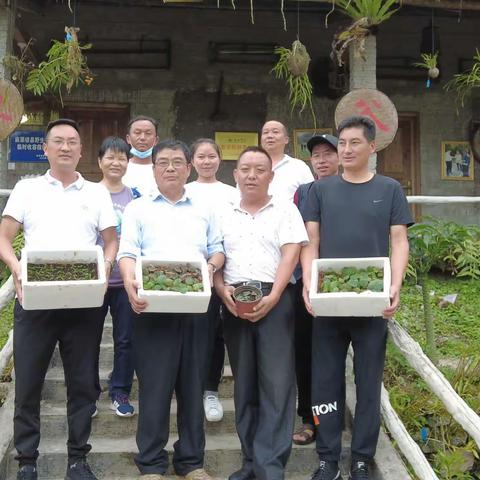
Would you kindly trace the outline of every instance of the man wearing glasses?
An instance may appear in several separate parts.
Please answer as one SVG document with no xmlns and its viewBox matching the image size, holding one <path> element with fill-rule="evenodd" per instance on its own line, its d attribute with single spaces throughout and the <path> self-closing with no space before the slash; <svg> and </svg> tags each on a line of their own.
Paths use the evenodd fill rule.
<svg viewBox="0 0 480 480">
<path fill-rule="evenodd" d="M 135 279 L 135 264 L 137 256 L 150 256 L 160 258 L 194 258 L 201 255 L 207 260 L 210 276 L 223 266 L 224 258 L 221 234 L 212 210 L 205 204 L 192 200 L 186 193 L 184 187 L 191 170 L 191 153 L 182 141 L 166 140 L 156 145 L 152 153 L 153 170 L 158 189 L 155 194 L 141 198 L 126 207 L 123 218 L 121 243 L 118 256 L 120 268 L 132 308 L 138 315 L 133 327 L 134 361 L 139 383 L 139 414 L 137 436 L 138 454 L 135 459 L 143 480 L 162 480 L 168 466 L 168 455 L 165 449 L 169 434 L 170 405 L 174 390 L 178 406 L 177 417 L 179 439 L 174 445 L 173 466 L 176 474 L 189 480 L 212 480 L 203 468 L 205 440 L 203 420 L 203 392 L 208 340 L 205 314 L 141 313 L 148 304 L 137 295 L 138 284 Z"/>
</svg>

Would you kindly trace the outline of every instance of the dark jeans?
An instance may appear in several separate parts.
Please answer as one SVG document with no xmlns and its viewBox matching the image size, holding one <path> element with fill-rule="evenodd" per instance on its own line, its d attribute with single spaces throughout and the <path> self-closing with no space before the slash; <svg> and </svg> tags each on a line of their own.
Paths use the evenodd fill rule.
<svg viewBox="0 0 480 480">
<path fill-rule="evenodd" d="M 387 333 L 387 321 L 378 317 L 331 317 L 316 317 L 313 324 L 312 372 L 312 409 L 317 421 L 316 449 L 321 460 L 338 461 L 341 453 L 341 439 L 344 420 L 345 398 L 345 363 L 348 347 L 352 343 L 354 354 L 354 369 L 357 400 L 356 404 L 351 447 L 353 461 L 370 461 L 375 454 L 380 426 L 380 400 L 385 356 Z"/>
<path fill-rule="evenodd" d="M 302 422 L 313 425 L 313 418 L 311 408 L 311 376 L 312 328 L 313 318 L 306 310 L 302 294 L 303 286 L 302 278 L 294 285 L 295 325 L 295 358 L 298 399 L 297 413 L 302 418 Z"/>
<path fill-rule="evenodd" d="M 108 384 L 109 388 L 109 395 L 113 399 L 114 395 L 119 393 L 129 395 L 132 387 L 134 371 L 133 360 L 132 337 L 132 332 L 134 317 L 134 313 L 130 305 L 126 291 L 123 287 L 108 287 L 103 306 L 103 315 L 106 316 L 109 307 L 112 318 L 114 349 L 113 370 Z"/>
<path fill-rule="evenodd" d="M 209 345 L 207 357 L 207 375 L 205 385 L 205 390 L 217 392 L 221 378 L 224 365 L 225 347 L 223 333 L 223 326 L 220 314 L 221 300 L 212 288 L 212 294 L 207 313 L 209 328 Z"/>
<path fill-rule="evenodd" d="M 183 476 L 196 469 L 203 467 L 205 440 L 204 427 L 203 392 L 205 378 L 208 337 L 207 319 L 205 314 L 145 314 L 135 315 L 133 330 L 134 362 L 139 384 L 139 410 L 137 436 L 138 454 L 134 459 L 141 474 L 164 474 L 168 466 L 168 455 L 165 449 L 169 436 L 170 407 L 173 393 L 175 390 L 177 405 L 178 440 L 174 445 L 173 464 L 176 475 Z"/>
<path fill-rule="evenodd" d="M 291 450 L 295 416 L 294 327 L 293 310 L 293 299 L 291 287 L 287 287 L 276 306 L 264 318 L 254 323 L 232 316 L 225 307 L 224 329 L 225 339 L 235 381 L 234 392 L 236 427 L 241 444 L 243 457 L 243 468 L 252 471 L 258 480 L 280 480 L 284 478 L 284 472 Z"/>
<path fill-rule="evenodd" d="M 16 457 L 21 466 L 25 464 L 35 464 L 37 458 L 40 438 L 40 405 L 42 388 L 47 370 L 55 347 L 58 342 L 64 369 L 67 394 L 68 439 L 67 446 L 69 459 L 73 461 L 84 458 L 91 448 L 87 442 L 90 434 L 91 426 L 91 418 L 95 403 L 100 393 L 97 380 L 98 376 L 97 368 L 103 321 L 102 308 L 43 310 L 25 311 L 16 300 L 14 311 L 14 349 L 15 383 L 14 442 L 18 453 Z"/>
</svg>

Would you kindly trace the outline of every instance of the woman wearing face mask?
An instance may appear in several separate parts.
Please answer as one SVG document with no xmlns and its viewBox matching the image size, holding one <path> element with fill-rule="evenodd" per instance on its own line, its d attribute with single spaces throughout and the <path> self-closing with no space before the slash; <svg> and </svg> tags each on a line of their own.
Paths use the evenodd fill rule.
<svg viewBox="0 0 480 480">
<path fill-rule="evenodd" d="M 221 161 L 221 154 L 219 146 L 212 139 L 202 138 L 195 141 L 191 146 L 192 156 L 192 164 L 197 174 L 197 180 L 187 184 L 186 189 L 187 195 L 200 198 L 209 203 L 221 218 L 223 206 L 233 203 L 239 198 L 237 189 L 220 181 L 216 177 Z M 204 408 L 207 421 L 214 422 L 222 421 L 223 415 L 223 408 L 219 400 L 218 388 L 223 368 L 225 351 L 220 313 L 221 302 L 212 288 L 212 295 L 208 311 L 209 326 L 211 333 L 209 337 L 211 342 L 208 358 L 211 364 L 207 366 L 206 381 L 204 395 Z"/>
</svg>

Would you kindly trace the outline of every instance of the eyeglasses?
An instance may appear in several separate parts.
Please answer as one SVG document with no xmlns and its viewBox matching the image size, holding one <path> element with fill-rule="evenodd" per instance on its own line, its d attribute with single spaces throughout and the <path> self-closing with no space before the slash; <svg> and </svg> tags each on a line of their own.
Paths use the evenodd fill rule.
<svg viewBox="0 0 480 480">
<path fill-rule="evenodd" d="M 178 159 L 174 159 L 170 161 L 166 160 L 159 160 L 155 162 L 155 166 L 162 170 L 167 169 L 171 165 L 174 169 L 178 169 L 187 165 L 187 162 L 184 160 Z"/>
<path fill-rule="evenodd" d="M 55 146 L 55 147 L 60 148 L 66 143 L 69 148 L 74 148 L 80 145 L 80 142 L 77 140 L 69 140 L 58 138 L 56 138 L 49 141 Z"/>
</svg>

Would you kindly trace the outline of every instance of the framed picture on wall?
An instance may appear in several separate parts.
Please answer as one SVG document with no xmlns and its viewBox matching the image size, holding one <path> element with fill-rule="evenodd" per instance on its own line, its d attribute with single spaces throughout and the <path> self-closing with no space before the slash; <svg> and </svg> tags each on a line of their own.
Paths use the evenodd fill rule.
<svg viewBox="0 0 480 480">
<path fill-rule="evenodd" d="M 474 181 L 474 167 L 473 156 L 469 142 L 463 141 L 444 141 L 442 144 L 441 169 L 441 180 L 453 180 Z"/>
<path fill-rule="evenodd" d="M 315 135 L 332 134 L 333 130 L 332 128 L 319 128 L 315 129 L 294 129 L 294 154 L 295 158 L 300 159 L 307 162 L 310 158 L 310 152 L 308 151 L 307 144 L 308 140 Z"/>
</svg>

